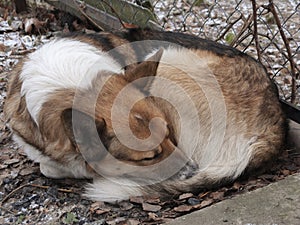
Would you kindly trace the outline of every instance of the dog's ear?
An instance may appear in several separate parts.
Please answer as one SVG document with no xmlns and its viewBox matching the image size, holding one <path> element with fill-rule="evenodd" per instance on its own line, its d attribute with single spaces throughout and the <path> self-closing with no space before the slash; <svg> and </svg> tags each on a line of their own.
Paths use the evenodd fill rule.
<svg viewBox="0 0 300 225">
<path fill-rule="evenodd" d="M 148 90 L 150 87 L 153 81 L 153 77 L 156 76 L 157 69 L 163 53 L 163 49 L 161 48 L 153 55 L 146 60 L 127 70 L 126 70 L 125 74 L 125 78 L 129 83 L 134 81 L 140 78 L 146 78 L 148 77 L 150 79 L 142 80 L 140 81 L 142 82 L 137 81 L 136 84 L 138 87 L 143 89 L 144 90 Z"/>
<path fill-rule="evenodd" d="M 104 119 L 98 120 L 94 120 L 94 118 L 90 116 L 85 113 L 75 109 L 70 108 L 63 111 L 61 117 L 64 128 L 66 133 L 70 140 L 79 150 L 85 159 L 88 162 L 101 160 L 107 153 L 106 149 L 101 140 L 101 136 L 103 136 L 105 132 L 105 123 Z"/>
</svg>

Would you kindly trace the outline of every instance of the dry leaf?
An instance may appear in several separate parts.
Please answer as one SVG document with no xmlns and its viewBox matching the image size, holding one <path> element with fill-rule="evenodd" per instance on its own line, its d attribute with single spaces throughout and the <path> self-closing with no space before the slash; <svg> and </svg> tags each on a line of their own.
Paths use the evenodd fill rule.
<svg viewBox="0 0 300 225">
<path fill-rule="evenodd" d="M 128 202 L 124 201 L 122 202 L 120 202 L 119 205 L 121 210 L 125 210 L 126 211 L 131 209 L 135 206 L 134 205 Z"/>
<path fill-rule="evenodd" d="M 285 175 L 286 176 L 291 174 L 291 171 L 286 169 L 285 169 L 281 171 L 283 175 Z"/>
<path fill-rule="evenodd" d="M 257 177 L 265 181 L 269 181 L 268 182 L 273 180 L 274 179 L 274 175 L 270 174 L 262 174 L 264 175 L 259 175 L 261 176 Z"/>
<path fill-rule="evenodd" d="M 130 225 L 139 225 L 140 223 L 140 221 L 134 219 L 130 219 L 126 221 L 128 222 L 125 224 Z"/>
<path fill-rule="evenodd" d="M 224 192 L 220 192 L 219 191 L 215 192 L 212 192 L 210 195 L 210 197 L 214 199 L 215 200 L 220 200 L 224 199 Z"/>
<path fill-rule="evenodd" d="M 142 204 L 145 200 L 143 197 L 139 196 L 135 197 L 130 197 L 130 202 L 135 203 Z"/>
<path fill-rule="evenodd" d="M 29 168 L 25 168 L 21 170 L 19 174 L 23 176 L 25 176 L 31 174 L 35 172 L 35 168 L 31 167 L 27 167 Z"/>
<path fill-rule="evenodd" d="M 193 197 L 193 194 L 191 193 L 183 193 L 185 194 L 181 194 L 178 199 L 181 200 L 182 200 Z"/>
<path fill-rule="evenodd" d="M 100 215 L 101 215 L 110 211 L 110 209 L 99 209 L 95 211 L 95 214 Z"/>
<path fill-rule="evenodd" d="M 7 20 L 9 13 L 8 8 L 6 8 L 3 14 L 3 19 L 6 20 Z"/>
<path fill-rule="evenodd" d="M 27 158 L 27 155 L 22 148 L 18 151 L 18 154 L 22 156 L 26 156 Z"/>
<path fill-rule="evenodd" d="M 152 212 L 148 213 L 148 215 L 150 219 L 155 221 L 158 217 L 158 215 Z"/>
<path fill-rule="evenodd" d="M 147 197 L 146 202 L 152 204 L 156 204 L 160 203 L 160 198 L 158 197 L 151 197 L 153 198 L 148 198 Z"/>
<path fill-rule="evenodd" d="M 25 32 L 30 34 L 35 32 L 39 32 L 44 28 L 47 23 L 47 21 L 41 21 L 36 18 L 26 18 L 24 22 L 24 30 Z"/>
<path fill-rule="evenodd" d="M 188 212 L 192 210 L 193 208 L 193 206 L 189 205 L 181 205 L 179 206 L 174 208 L 174 211 L 179 212 Z"/>
<path fill-rule="evenodd" d="M 240 189 L 242 186 L 242 184 L 236 181 L 233 185 L 233 189 L 236 190 L 240 190 Z"/>
<path fill-rule="evenodd" d="M 5 155 L 1 155 L 1 159 L 4 163 L 4 165 L 9 165 L 5 163 L 6 161 L 11 160 L 9 155 L 7 154 L 3 154 Z M 3 152 L 4 152 L 4 150 L 0 150 Z"/>
<path fill-rule="evenodd" d="M 126 225 L 127 223 L 126 222 L 126 218 L 124 217 L 118 217 L 110 221 L 106 221 L 107 224 L 112 225 Z"/>
<path fill-rule="evenodd" d="M 0 43 L 0 51 L 3 52 L 4 52 L 6 48 L 4 44 Z"/>
<path fill-rule="evenodd" d="M 201 208 L 206 207 L 210 205 L 214 202 L 212 199 L 207 199 L 209 200 L 205 200 L 200 203 L 200 207 L 201 205 L 200 209 Z"/>
<path fill-rule="evenodd" d="M 110 209 L 112 208 L 107 207 L 104 203 L 105 202 L 94 202 L 90 207 L 90 209 L 91 213 L 95 213 L 99 215 L 106 213 L 112 210 Z"/>
<path fill-rule="evenodd" d="M 11 158 L 13 159 L 6 160 L 5 159 L 4 164 L 9 165 L 11 165 L 19 162 L 20 160 L 16 158 Z"/>
<path fill-rule="evenodd" d="M 0 170 L 3 169 L 7 168 L 9 166 L 7 165 L 0 164 Z"/>
<path fill-rule="evenodd" d="M 142 207 L 144 211 L 155 212 L 159 211 L 161 208 L 162 207 L 158 205 L 154 205 L 147 203 L 142 203 Z"/>
<path fill-rule="evenodd" d="M 99 202 L 95 202 L 91 204 L 90 208 L 93 209 L 97 209 L 101 207 L 105 206 L 104 202 L 103 202 L 97 201 Z"/>
</svg>

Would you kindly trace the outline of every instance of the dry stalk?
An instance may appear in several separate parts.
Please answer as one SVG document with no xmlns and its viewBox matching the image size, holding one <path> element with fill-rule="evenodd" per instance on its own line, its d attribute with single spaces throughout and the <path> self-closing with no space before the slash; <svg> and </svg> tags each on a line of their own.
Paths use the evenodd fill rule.
<svg viewBox="0 0 300 225">
<path fill-rule="evenodd" d="M 242 18 L 242 16 L 241 14 L 238 18 L 229 24 L 228 25 L 224 31 L 216 40 L 216 41 L 220 41 L 226 34 L 234 25 L 235 24 Z"/>
<path fill-rule="evenodd" d="M 74 4 L 76 5 L 78 9 L 85 18 L 89 21 L 96 27 L 100 30 L 104 31 L 105 29 L 102 27 L 97 23 L 89 16 L 86 14 L 84 10 L 80 4 L 78 4 L 76 0 L 73 0 Z"/>
<path fill-rule="evenodd" d="M 296 72 L 296 68 L 295 63 L 292 56 L 291 49 L 289 43 L 289 41 L 286 36 L 283 30 L 279 17 L 274 5 L 273 0 L 269 0 L 269 3 L 268 8 L 273 15 L 275 20 L 275 22 L 278 28 L 282 39 L 284 43 L 285 47 L 287 51 L 288 58 L 287 59 L 289 60 L 291 68 L 292 82 L 291 99 L 291 103 L 295 103 L 296 97 L 297 88 L 296 81 L 297 77 Z"/>
<path fill-rule="evenodd" d="M 256 2 L 255 0 L 251 0 L 252 4 L 253 18 L 253 35 L 255 42 L 256 49 L 257 53 L 257 57 L 259 62 L 262 63 L 261 58 L 261 54 L 259 45 L 257 29 L 257 11 Z"/>
<path fill-rule="evenodd" d="M 253 20 L 253 15 L 250 15 L 246 20 L 246 21 L 243 26 L 240 32 L 236 35 L 234 39 L 230 44 L 230 46 L 234 46 L 239 39 L 250 26 Z"/>
</svg>

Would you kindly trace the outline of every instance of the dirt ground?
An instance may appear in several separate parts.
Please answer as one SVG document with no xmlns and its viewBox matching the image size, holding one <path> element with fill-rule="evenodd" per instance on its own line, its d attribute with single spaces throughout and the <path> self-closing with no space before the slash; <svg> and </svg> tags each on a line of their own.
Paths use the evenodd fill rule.
<svg viewBox="0 0 300 225">
<path fill-rule="evenodd" d="M 218 189 L 201 192 L 197 194 L 185 193 L 176 198 L 162 199 L 155 196 L 147 197 L 134 197 L 129 200 L 110 204 L 102 202 L 95 202 L 85 199 L 81 196 L 84 186 L 90 180 L 75 180 L 69 179 L 57 180 L 45 178 L 39 171 L 39 166 L 28 159 L 22 149 L 11 140 L 11 134 L 6 125 L 3 115 L 3 109 L 7 88 L 7 81 L 17 61 L 27 53 L 32 51 L 55 35 L 55 32 L 38 34 L 42 31 L 32 31 L 32 33 L 19 35 L 20 24 L 16 18 L 14 27 L 1 21 L 0 41 L 7 44 L 0 44 L 0 160 L 0 224 L 125 224 L 131 225 L 142 224 L 159 224 L 167 222 L 175 218 L 193 211 L 198 210 L 220 201 L 267 185 L 282 179 L 289 175 L 300 172 L 300 154 L 292 147 L 286 147 L 272 168 L 262 175 L 254 177 L 241 178 L 232 184 Z M 60 27 L 60 32 L 68 32 L 67 27 Z"/>
</svg>

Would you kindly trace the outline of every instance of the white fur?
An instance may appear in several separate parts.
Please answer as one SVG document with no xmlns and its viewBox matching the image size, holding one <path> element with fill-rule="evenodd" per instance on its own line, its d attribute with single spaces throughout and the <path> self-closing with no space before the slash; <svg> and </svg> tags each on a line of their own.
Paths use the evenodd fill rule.
<svg viewBox="0 0 300 225">
<path fill-rule="evenodd" d="M 28 157 L 35 162 L 41 163 L 40 164 L 40 169 L 41 173 L 47 177 L 59 179 L 60 178 L 93 178 L 93 175 L 89 173 L 86 169 L 85 165 L 85 161 L 80 157 L 73 156 L 68 160 L 68 164 L 64 165 L 53 160 L 49 157 L 44 155 L 38 150 L 34 147 L 26 143 L 22 138 L 15 134 L 13 136 L 14 141 L 24 148 L 24 150 Z"/>
<path fill-rule="evenodd" d="M 86 188 L 86 192 L 84 195 L 89 198 L 96 201 L 100 201 L 113 202 L 120 200 L 125 200 L 132 196 L 142 196 L 144 193 L 141 192 L 141 190 L 140 186 L 136 183 L 132 181 L 126 179 L 120 178 L 110 178 L 108 179 L 96 179 L 93 183 L 88 185 Z"/>
<path fill-rule="evenodd" d="M 62 164 L 55 161 L 51 160 L 40 162 L 40 167 L 41 173 L 47 177 L 52 178 L 58 179 L 65 178 L 76 178 L 80 179 L 85 178 L 92 178 L 95 176 L 86 170 L 85 161 L 81 158 L 77 158 L 73 157 L 75 158 L 69 160 L 69 162 L 65 165 Z"/>
<path fill-rule="evenodd" d="M 50 160 L 50 158 L 46 156 L 42 155 L 40 151 L 31 145 L 27 144 L 21 137 L 14 133 L 13 136 L 13 140 L 20 146 L 22 146 L 25 152 L 29 158 L 35 162 L 39 162 L 46 161 Z"/>
<path fill-rule="evenodd" d="M 37 123 L 39 112 L 43 103 L 46 101 L 48 95 L 55 90 L 62 88 L 87 88 L 91 85 L 91 81 L 102 71 L 110 71 L 114 73 L 121 73 L 123 72 L 120 65 L 111 57 L 107 53 L 103 52 L 91 45 L 76 40 L 68 39 L 58 39 L 46 44 L 32 54 L 30 54 L 28 60 L 24 63 L 20 78 L 23 81 L 21 93 L 26 99 L 27 107 L 34 121 Z"/>
</svg>

